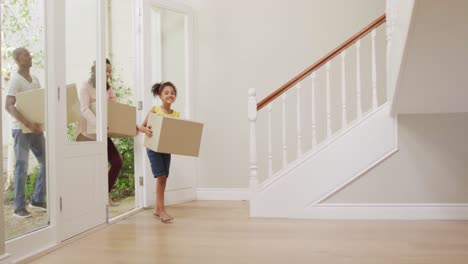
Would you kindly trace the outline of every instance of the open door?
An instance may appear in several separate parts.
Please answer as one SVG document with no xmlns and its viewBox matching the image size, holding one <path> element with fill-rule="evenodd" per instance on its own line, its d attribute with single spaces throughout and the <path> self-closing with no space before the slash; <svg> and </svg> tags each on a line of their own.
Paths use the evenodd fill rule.
<svg viewBox="0 0 468 264">
<path fill-rule="evenodd" d="M 151 88 L 154 83 L 164 81 L 172 81 L 178 89 L 178 95 L 173 108 L 182 113 L 180 118 L 193 119 L 193 111 L 191 102 L 192 76 L 192 10 L 185 5 L 168 1 L 152 0 L 140 0 L 139 17 L 141 28 L 139 42 L 139 53 L 141 72 L 141 90 L 138 96 L 142 103 L 142 111 L 139 111 L 139 121 L 143 120 L 153 105 L 160 105 L 159 98 L 152 98 Z M 195 199 L 196 175 L 196 158 L 173 155 L 172 159 L 170 176 L 168 180 L 165 200 L 167 204 L 189 201 Z M 144 178 L 144 188 L 145 208 L 154 206 L 156 181 L 152 175 L 145 149 L 143 145 L 143 134 L 138 140 L 139 152 Z"/>
<path fill-rule="evenodd" d="M 54 16 L 59 23 L 55 23 L 55 42 L 57 46 L 54 58 L 55 65 L 61 65 L 54 69 L 58 92 L 58 109 L 56 113 L 56 120 L 55 137 L 57 141 L 55 152 L 55 161 L 57 173 L 60 228 L 59 234 L 62 241 L 107 222 L 107 202 L 107 151 L 106 126 L 101 125 L 107 123 L 106 103 L 105 62 L 105 1 L 85 0 L 54 1 Z M 71 112 L 83 106 L 74 100 L 80 94 L 79 100 L 83 100 L 84 88 L 96 104 L 95 115 L 96 119 L 95 136 L 86 141 L 80 141 L 78 136 L 82 130 L 91 127 L 83 127 L 79 119 L 75 118 Z"/>
</svg>

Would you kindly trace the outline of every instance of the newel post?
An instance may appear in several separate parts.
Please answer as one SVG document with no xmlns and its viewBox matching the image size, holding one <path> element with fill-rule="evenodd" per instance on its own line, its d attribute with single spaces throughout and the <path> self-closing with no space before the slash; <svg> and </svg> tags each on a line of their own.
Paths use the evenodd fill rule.
<svg viewBox="0 0 468 264">
<path fill-rule="evenodd" d="M 255 89 L 251 88 L 248 92 L 248 116 L 250 131 L 250 152 L 249 150 L 250 161 L 249 178 L 250 194 L 251 196 L 256 192 L 258 185 L 258 176 L 257 153 L 257 147 L 256 130 L 257 110 L 256 93 Z"/>
</svg>

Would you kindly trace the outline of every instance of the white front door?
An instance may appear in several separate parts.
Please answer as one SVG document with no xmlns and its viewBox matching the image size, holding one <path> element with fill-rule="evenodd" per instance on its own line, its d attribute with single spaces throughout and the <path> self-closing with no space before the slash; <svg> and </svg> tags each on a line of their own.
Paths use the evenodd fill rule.
<svg viewBox="0 0 468 264">
<path fill-rule="evenodd" d="M 107 160 L 107 148 L 106 127 L 101 125 L 107 123 L 106 115 L 105 54 L 105 1 L 87 0 L 54 1 L 54 36 L 55 51 L 53 75 L 58 91 L 58 108 L 56 112 L 56 119 L 55 138 L 57 143 L 55 147 L 55 161 L 57 173 L 57 188 L 59 208 L 59 235 L 61 240 L 65 240 L 99 225 L 106 223 L 106 211 L 108 193 L 107 180 L 108 165 Z M 75 141 L 78 131 L 87 132 L 81 128 L 80 122 L 72 122 L 69 111 L 77 110 L 71 95 L 72 89 L 66 87 L 75 85 L 82 105 L 85 97 L 89 97 L 92 93 L 96 94 L 95 100 L 96 106 L 96 136 L 89 141 Z M 84 83 L 90 83 L 92 88 L 81 92 Z"/>
<path fill-rule="evenodd" d="M 138 96 L 143 103 L 143 108 L 138 119 L 143 120 L 153 105 L 160 105 L 159 98 L 152 98 L 151 88 L 154 83 L 164 81 L 170 81 L 176 85 L 178 92 L 177 99 L 172 108 L 180 112 L 183 119 L 194 119 L 194 113 L 191 99 L 192 79 L 192 12 L 190 8 L 184 5 L 170 1 L 154 0 L 141 0 L 139 8 L 139 22 L 141 26 L 139 42 L 139 53 L 141 72 L 141 90 Z M 196 175 L 196 158 L 172 155 L 172 159 L 165 200 L 167 204 L 189 201 L 195 199 Z M 141 143 L 143 138 L 143 134 L 138 140 L 140 148 L 141 160 L 141 165 L 145 168 L 143 172 L 144 176 L 145 207 L 154 206 L 155 198 L 155 186 L 156 182 L 152 175 L 145 149 Z"/>
</svg>

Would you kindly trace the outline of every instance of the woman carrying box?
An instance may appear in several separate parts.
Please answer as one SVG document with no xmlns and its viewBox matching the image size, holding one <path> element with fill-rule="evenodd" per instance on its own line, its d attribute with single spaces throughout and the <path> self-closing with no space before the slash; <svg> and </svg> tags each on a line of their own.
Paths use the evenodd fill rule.
<svg viewBox="0 0 468 264">
<path fill-rule="evenodd" d="M 90 76 L 89 80 L 84 83 L 80 90 L 81 118 L 80 127 L 77 140 L 95 140 L 96 117 L 95 113 L 91 110 L 90 105 L 96 102 L 96 67 L 94 64 L 91 68 Z M 112 140 L 107 137 L 107 149 L 108 161 L 110 164 L 110 168 L 108 172 L 108 181 L 109 203 L 110 206 L 115 206 L 119 205 L 110 198 L 110 193 L 116 181 L 123 163 L 120 155 Z M 106 81 L 107 99 L 114 102 L 119 102 L 112 88 L 109 83 L 112 67 L 110 61 L 106 58 Z"/>
</svg>

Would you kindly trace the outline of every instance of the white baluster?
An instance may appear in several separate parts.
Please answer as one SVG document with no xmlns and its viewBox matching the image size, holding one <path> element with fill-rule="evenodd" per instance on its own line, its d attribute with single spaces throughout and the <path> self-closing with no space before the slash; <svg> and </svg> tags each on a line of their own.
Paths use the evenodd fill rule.
<svg viewBox="0 0 468 264">
<path fill-rule="evenodd" d="M 374 29 L 371 34 L 371 38 L 372 58 L 372 110 L 376 110 L 378 106 L 377 91 L 377 81 L 376 62 L 376 51 L 375 42 L 376 34 L 376 30 Z"/>
<path fill-rule="evenodd" d="M 271 177 L 273 176 L 273 165 L 272 146 L 272 103 L 271 103 L 267 105 L 268 115 L 268 176 Z"/>
<path fill-rule="evenodd" d="M 329 61 L 326 65 L 326 105 L 327 125 L 327 139 L 331 136 L 332 132 L 331 127 L 331 107 L 330 82 L 330 69 L 331 65 Z"/>
<path fill-rule="evenodd" d="M 341 60 L 342 78 L 341 77 L 342 85 L 342 128 L 346 127 L 347 123 L 347 114 L 346 95 L 346 80 L 345 63 L 346 51 L 343 51 L 341 54 Z"/>
<path fill-rule="evenodd" d="M 362 116 L 361 94 L 361 78 L 360 59 L 360 41 L 359 39 L 356 43 L 356 70 L 356 79 L 357 99 L 357 119 L 360 119 Z"/>
<path fill-rule="evenodd" d="M 250 157 L 250 180 L 249 178 L 251 195 L 254 195 L 258 187 L 258 176 L 257 178 L 258 173 L 257 156 L 256 127 L 257 111 L 256 92 L 254 88 L 248 90 L 248 115 L 250 130 L 250 149 L 249 153 Z"/>
<path fill-rule="evenodd" d="M 391 23 L 387 22 L 386 41 L 386 65 L 385 63 L 386 67 L 387 85 L 386 84 L 387 88 L 386 90 L 387 96 L 386 101 L 389 101 L 390 99 L 390 89 L 389 80 L 388 76 L 392 76 L 390 72 L 390 67 L 388 67 L 390 62 L 390 58 L 391 42 L 390 24 Z"/>
<path fill-rule="evenodd" d="M 312 96 L 312 148 L 314 148 L 317 144 L 316 122 L 316 88 L 315 86 L 316 72 L 313 72 L 311 76 L 311 81 L 312 85 L 311 89 L 313 90 L 311 92 Z"/>
<path fill-rule="evenodd" d="M 301 88 L 301 84 L 299 83 L 296 85 L 297 89 L 297 102 L 296 106 L 297 118 L 297 157 L 301 157 L 302 155 L 302 143 L 301 124 L 301 105 L 300 100 Z"/>
<path fill-rule="evenodd" d="M 286 103 L 287 95 L 285 91 L 282 96 L 282 142 L 283 146 L 282 151 L 282 162 L 283 168 L 286 168 L 287 166 L 287 143 L 286 126 L 287 128 L 286 121 Z"/>
</svg>

